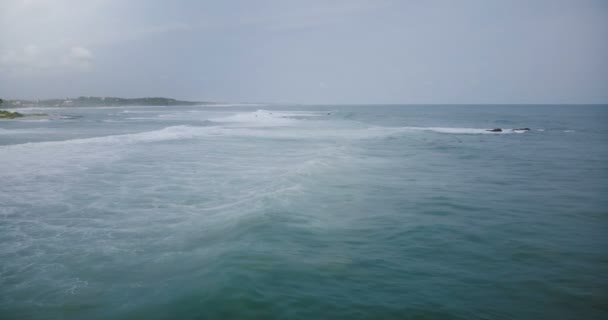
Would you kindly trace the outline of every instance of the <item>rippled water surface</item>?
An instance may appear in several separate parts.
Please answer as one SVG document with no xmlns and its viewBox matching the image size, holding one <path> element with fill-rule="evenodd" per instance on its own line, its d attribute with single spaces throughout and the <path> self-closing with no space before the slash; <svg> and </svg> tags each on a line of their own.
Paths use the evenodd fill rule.
<svg viewBox="0 0 608 320">
<path fill-rule="evenodd" d="M 599 319 L 608 317 L 608 106 L 246 106 L 189 107 L 45 108 L 50 117 L 0 121 L 0 319 L 428 319 Z M 486 128 L 503 128 L 503 133 L 489 133 Z M 512 131 L 527 126 L 531 131 Z"/>
</svg>

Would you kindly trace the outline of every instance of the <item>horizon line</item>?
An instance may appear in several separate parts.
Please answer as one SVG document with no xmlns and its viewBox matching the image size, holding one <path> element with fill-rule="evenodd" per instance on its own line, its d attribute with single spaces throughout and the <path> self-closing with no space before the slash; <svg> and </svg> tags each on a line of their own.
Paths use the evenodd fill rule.
<svg viewBox="0 0 608 320">
<path fill-rule="evenodd" d="M 554 106 L 589 105 L 608 105 L 608 102 L 593 103 L 581 102 L 570 102 L 550 103 L 552 102 L 516 103 L 490 102 L 485 103 L 481 102 L 461 103 L 430 102 L 421 103 L 391 102 L 387 103 L 377 102 L 352 103 L 346 102 L 337 103 L 323 102 L 313 103 L 291 102 L 276 102 L 234 101 L 223 101 L 194 99 L 194 100 L 178 98 L 157 96 L 124 97 L 116 96 L 77 96 L 79 97 L 45 98 L 3 98 L 4 101 L 43 101 L 48 100 L 77 99 L 82 97 L 89 98 L 107 98 L 130 99 L 140 99 L 153 98 L 168 99 L 185 102 L 212 104 L 252 104 L 283 105 L 319 106 L 328 105 L 340 105 L 363 106 L 375 105 L 396 106 L 442 106 L 452 105 L 456 106 L 467 105 L 510 105 L 514 106 L 521 105 L 550 105 Z"/>
</svg>

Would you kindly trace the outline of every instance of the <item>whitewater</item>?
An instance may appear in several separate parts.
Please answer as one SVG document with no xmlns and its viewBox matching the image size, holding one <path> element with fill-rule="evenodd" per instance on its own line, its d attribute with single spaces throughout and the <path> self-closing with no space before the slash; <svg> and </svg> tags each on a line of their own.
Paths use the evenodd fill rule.
<svg viewBox="0 0 608 320">
<path fill-rule="evenodd" d="M 45 113 L 49 116 L 0 121 L 0 319 L 111 319 L 339 318 L 510 319 L 599 319 L 607 316 L 608 210 L 608 106 L 380 106 L 223 105 L 219 106 L 29 108 L 22 113 Z"/>
</svg>

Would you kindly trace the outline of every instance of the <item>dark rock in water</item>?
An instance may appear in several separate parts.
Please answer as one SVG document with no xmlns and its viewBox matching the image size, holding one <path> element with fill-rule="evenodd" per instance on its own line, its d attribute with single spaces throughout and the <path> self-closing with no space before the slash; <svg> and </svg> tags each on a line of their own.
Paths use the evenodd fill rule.
<svg viewBox="0 0 608 320">
<path fill-rule="evenodd" d="M 532 129 L 528 128 L 516 128 L 512 130 L 516 131 L 529 131 Z"/>
<path fill-rule="evenodd" d="M 495 128 L 493 129 L 489 129 L 485 131 L 494 132 L 500 132 L 504 131 L 500 128 Z"/>
</svg>

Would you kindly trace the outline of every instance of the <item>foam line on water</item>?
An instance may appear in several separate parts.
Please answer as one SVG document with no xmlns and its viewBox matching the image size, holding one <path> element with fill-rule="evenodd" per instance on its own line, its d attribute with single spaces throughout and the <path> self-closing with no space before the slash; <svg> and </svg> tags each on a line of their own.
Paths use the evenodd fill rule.
<svg viewBox="0 0 608 320">
<path fill-rule="evenodd" d="M 243 124 L 253 126 L 283 126 L 290 125 L 294 124 L 296 120 L 282 117 L 276 114 L 271 111 L 262 110 L 258 110 L 254 112 L 237 113 L 231 116 L 209 119 L 216 122 Z"/>
<path fill-rule="evenodd" d="M 171 126 L 163 129 L 138 133 L 56 141 L 37 142 L 0 146 L 0 164 L 5 170 L 0 171 L 0 178 L 23 179 L 28 176 L 32 178 L 41 175 L 50 175 L 83 170 L 95 163 L 108 163 L 119 159 L 124 152 L 128 150 L 123 147 L 134 144 L 186 139 L 206 134 L 210 127 Z"/>
<path fill-rule="evenodd" d="M 341 139 L 352 140 L 381 138 L 424 131 L 453 134 L 506 134 L 514 132 L 508 131 L 501 133 L 489 132 L 485 129 L 467 128 L 419 127 L 366 127 L 347 122 L 339 125 L 333 121 L 331 126 L 320 126 L 318 121 L 307 121 L 284 118 L 285 113 L 259 110 L 258 111 L 238 114 L 228 119 L 242 121 L 240 125 L 229 123 L 216 123 L 210 126 L 189 126 L 185 125 L 171 126 L 162 129 L 137 133 L 55 141 L 36 142 L 3 146 L 0 146 L 0 166 L 6 168 L 0 175 L 4 177 L 19 176 L 20 172 L 28 172 L 34 175 L 44 174 L 44 175 L 84 169 L 90 164 L 102 162 L 114 161 L 127 151 L 124 147 L 135 144 L 201 138 L 227 138 L 288 139 L 306 140 Z"/>
<path fill-rule="evenodd" d="M 438 133 L 457 134 L 501 134 L 524 133 L 528 130 L 524 130 L 508 129 L 509 128 L 502 129 L 502 132 L 496 132 L 488 131 L 492 129 L 484 128 L 468 128 L 446 127 L 401 127 L 406 130 L 421 131 L 429 131 Z"/>
<path fill-rule="evenodd" d="M 82 138 L 58 141 L 54 141 L 36 142 L 5 146 L 1 146 L 0 149 L 5 151 L 14 150 L 22 150 L 45 146 L 73 145 L 98 144 L 125 144 L 141 142 L 149 142 L 190 138 L 205 132 L 207 127 L 196 127 L 182 125 L 178 126 L 172 126 L 157 130 L 131 134 L 115 135 L 87 138 Z"/>
<path fill-rule="evenodd" d="M 348 127 L 337 129 L 316 128 L 313 132 L 307 128 L 294 128 L 287 130 L 264 130 L 253 128 L 245 128 L 225 126 L 196 126 L 180 125 L 178 126 L 170 126 L 162 129 L 137 133 L 55 141 L 36 142 L 4 146 L 0 146 L 0 150 L 6 151 L 28 149 L 45 146 L 56 146 L 68 144 L 72 145 L 85 144 L 129 144 L 143 142 L 150 142 L 185 139 L 203 136 L 235 136 L 291 138 L 310 138 L 315 136 L 326 137 L 349 137 L 356 138 L 377 137 L 414 131 L 430 131 L 440 133 L 465 134 L 506 134 L 520 132 L 526 132 L 509 129 L 505 129 L 501 132 L 491 132 L 487 129 L 471 128 L 418 127 L 383 127 L 379 126 L 366 128 Z M 269 114 L 265 111 L 256 113 L 243 113 L 231 117 L 223 118 L 228 122 L 238 121 L 255 123 L 260 122 L 264 125 L 273 124 L 284 125 L 298 120 L 284 118 L 279 115 Z M 0 128 L 0 134 L 12 134 L 26 131 L 9 130 Z M 216 118 L 208 123 L 219 122 Z"/>
<path fill-rule="evenodd" d="M 0 135 L 10 135 L 23 134 L 34 133 L 38 133 L 42 132 L 41 130 L 37 129 L 8 129 L 0 128 Z"/>
<path fill-rule="evenodd" d="M 319 117 L 324 115 L 320 112 L 290 111 L 280 111 L 258 110 L 254 112 L 246 112 L 234 114 L 229 116 L 209 119 L 216 122 L 255 126 L 287 126 L 295 124 L 299 121 L 294 118 Z"/>
</svg>

